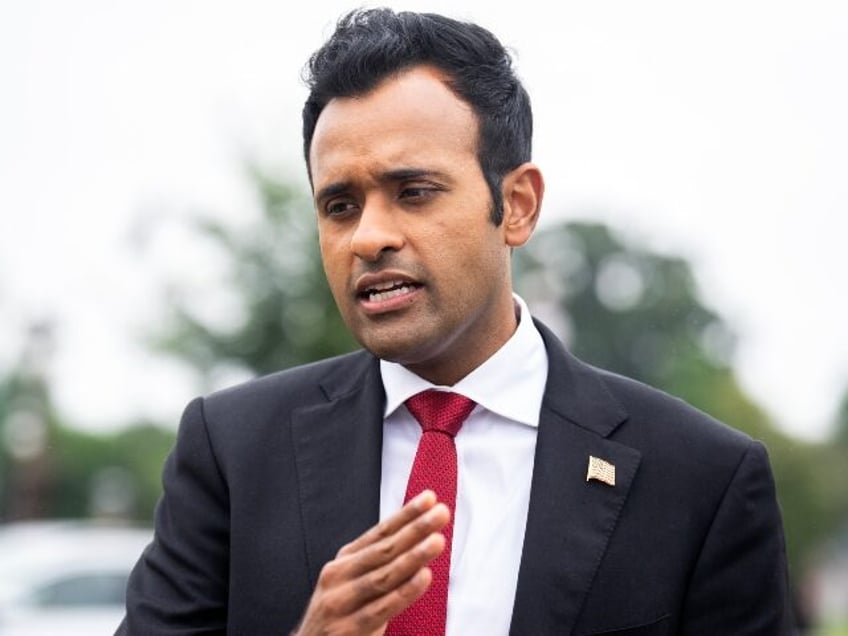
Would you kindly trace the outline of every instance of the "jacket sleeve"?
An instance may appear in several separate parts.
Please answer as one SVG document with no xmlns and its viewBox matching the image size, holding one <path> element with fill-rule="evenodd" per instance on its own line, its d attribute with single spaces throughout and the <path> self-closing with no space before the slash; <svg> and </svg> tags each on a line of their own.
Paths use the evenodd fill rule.
<svg viewBox="0 0 848 636">
<path fill-rule="evenodd" d="M 716 634 L 733 634 L 737 636 L 773 636 L 794 634 L 782 522 L 767 454 L 762 444 L 754 441 L 743 456 L 717 508 L 697 562 L 687 593 L 681 632 L 689 636 L 712 636 Z"/>
<path fill-rule="evenodd" d="M 218 465 L 204 418 L 202 399 L 198 398 L 187 406 L 180 425 L 176 445 L 166 461 L 163 474 L 163 495 L 156 508 L 154 539 L 141 556 L 130 576 L 128 585 L 126 615 L 116 634 L 138 636 L 222 634 L 226 633 L 229 524 L 229 501 L 226 482 Z"/>
</svg>

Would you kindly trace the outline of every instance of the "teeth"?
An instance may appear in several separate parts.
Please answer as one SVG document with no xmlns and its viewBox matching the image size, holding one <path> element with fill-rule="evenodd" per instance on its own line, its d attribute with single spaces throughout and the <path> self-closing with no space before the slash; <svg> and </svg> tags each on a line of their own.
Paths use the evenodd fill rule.
<svg viewBox="0 0 848 636">
<path fill-rule="evenodd" d="M 403 281 L 386 281 L 388 282 L 379 283 L 373 286 L 373 291 L 383 291 L 404 285 Z"/>
<path fill-rule="evenodd" d="M 412 290 L 412 287 L 408 285 L 401 285 L 403 286 L 383 291 L 369 291 L 368 298 L 370 302 L 382 302 L 402 295 L 408 293 Z"/>
</svg>

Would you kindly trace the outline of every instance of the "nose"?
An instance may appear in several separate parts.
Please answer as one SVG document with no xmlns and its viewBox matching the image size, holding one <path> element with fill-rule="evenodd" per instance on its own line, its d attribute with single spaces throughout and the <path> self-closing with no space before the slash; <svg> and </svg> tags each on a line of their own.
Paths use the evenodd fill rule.
<svg viewBox="0 0 848 636">
<path fill-rule="evenodd" d="M 351 251 L 363 260 L 370 262 L 376 262 L 385 251 L 397 251 L 401 249 L 404 243 L 403 233 L 396 217 L 397 212 L 388 205 L 378 202 L 367 202 L 360 213 L 356 227 L 351 237 L 350 244 Z"/>
</svg>

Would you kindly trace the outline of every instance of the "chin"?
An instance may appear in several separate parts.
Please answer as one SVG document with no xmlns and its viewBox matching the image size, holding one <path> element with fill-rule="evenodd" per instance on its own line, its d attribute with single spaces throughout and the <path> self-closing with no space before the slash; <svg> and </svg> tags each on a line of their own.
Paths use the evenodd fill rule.
<svg viewBox="0 0 848 636">
<path fill-rule="evenodd" d="M 363 347 L 375 356 L 381 359 L 402 364 L 406 364 L 409 359 L 409 351 L 398 342 L 388 342 L 380 340 L 378 341 L 371 340 L 362 342 Z"/>
<path fill-rule="evenodd" d="M 357 338 L 364 348 L 380 359 L 405 365 L 414 364 L 420 361 L 423 356 L 422 352 L 430 348 L 419 338 L 409 338 L 410 334 L 382 334 L 378 337 L 373 334 L 369 336 L 361 336 Z"/>
</svg>

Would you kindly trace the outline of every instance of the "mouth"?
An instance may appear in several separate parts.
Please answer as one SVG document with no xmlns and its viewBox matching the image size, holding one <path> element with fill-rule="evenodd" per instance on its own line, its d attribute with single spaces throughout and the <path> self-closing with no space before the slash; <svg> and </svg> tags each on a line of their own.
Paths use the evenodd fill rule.
<svg viewBox="0 0 848 636">
<path fill-rule="evenodd" d="M 403 281 L 386 281 L 388 282 L 378 284 L 368 288 L 358 294 L 359 297 L 370 302 L 384 302 L 410 293 L 414 290 L 420 287 L 420 285 Z"/>
<path fill-rule="evenodd" d="M 369 313 L 382 313 L 395 310 L 409 305 L 423 285 L 404 276 L 393 274 L 381 274 L 373 275 L 369 274 L 361 277 L 356 286 L 356 296 L 362 307 Z"/>
</svg>

